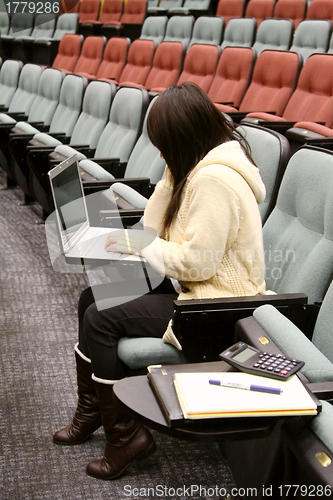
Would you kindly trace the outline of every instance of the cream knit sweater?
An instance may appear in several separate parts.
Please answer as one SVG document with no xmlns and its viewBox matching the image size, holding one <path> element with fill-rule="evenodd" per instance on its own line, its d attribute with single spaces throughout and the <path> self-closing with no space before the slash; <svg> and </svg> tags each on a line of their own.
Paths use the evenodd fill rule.
<svg viewBox="0 0 333 500">
<path fill-rule="evenodd" d="M 265 198 L 265 188 L 258 170 L 246 157 L 238 142 L 232 141 L 223 144 L 211 150 L 189 175 L 183 190 L 180 209 L 167 234 L 163 232 L 163 218 L 172 194 L 172 177 L 167 167 L 165 178 L 158 183 L 153 194 L 149 200 L 145 211 L 144 222 L 146 228 L 154 228 L 158 237 L 142 252 L 153 267 L 166 275 L 179 281 L 183 290 L 178 299 L 206 298 L 253 295 L 265 292 L 262 226 L 258 206 Z"/>
</svg>

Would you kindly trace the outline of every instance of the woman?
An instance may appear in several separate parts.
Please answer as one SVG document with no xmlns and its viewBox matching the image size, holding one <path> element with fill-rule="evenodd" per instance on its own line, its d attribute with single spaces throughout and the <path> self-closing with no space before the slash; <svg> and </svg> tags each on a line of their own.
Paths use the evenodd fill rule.
<svg viewBox="0 0 333 500">
<path fill-rule="evenodd" d="M 147 123 L 150 140 L 160 151 L 167 163 L 165 178 L 159 182 L 146 207 L 144 221 L 148 234 L 153 229 L 158 236 L 140 250 L 151 265 L 167 277 L 156 289 L 134 300 L 114 302 L 114 307 L 98 310 L 90 288 L 82 293 L 79 306 L 79 342 L 76 348 L 78 391 L 78 405 L 72 424 L 54 434 L 54 441 L 59 444 L 77 444 L 86 440 L 102 423 L 106 433 L 106 446 L 103 459 L 88 463 L 87 473 L 98 478 L 113 479 L 121 474 L 133 460 L 147 457 L 154 451 L 155 445 L 149 430 L 121 413 L 113 398 L 113 383 L 126 375 L 124 368 L 117 355 L 118 339 L 123 336 L 149 336 L 162 337 L 167 328 L 173 312 L 173 301 L 178 297 L 182 299 L 253 295 L 265 292 L 262 232 L 258 204 L 264 200 L 265 190 L 258 169 L 253 165 L 246 142 L 237 133 L 232 125 L 217 109 L 205 93 L 194 84 L 188 83 L 180 86 L 171 87 L 158 97 L 149 114 Z M 138 250 L 137 242 L 130 239 L 129 233 L 109 237 L 105 248 L 134 253 Z"/>
</svg>

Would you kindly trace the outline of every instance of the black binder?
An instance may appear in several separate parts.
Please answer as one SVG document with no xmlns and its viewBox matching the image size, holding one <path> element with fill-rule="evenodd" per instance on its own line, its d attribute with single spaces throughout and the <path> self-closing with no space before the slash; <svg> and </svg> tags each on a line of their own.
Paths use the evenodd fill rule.
<svg viewBox="0 0 333 500">
<path fill-rule="evenodd" d="M 214 362 L 167 365 L 149 365 L 147 377 L 153 392 L 164 415 L 170 427 L 177 427 L 190 424 L 192 421 L 184 418 L 178 400 L 173 381 L 175 373 L 186 372 L 215 372 L 238 371 L 223 361 L 218 361 Z"/>
</svg>

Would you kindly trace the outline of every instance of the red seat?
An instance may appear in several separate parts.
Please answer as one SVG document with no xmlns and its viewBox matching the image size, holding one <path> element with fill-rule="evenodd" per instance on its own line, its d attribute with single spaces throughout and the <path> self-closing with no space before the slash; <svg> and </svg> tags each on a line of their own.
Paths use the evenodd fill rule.
<svg viewBox="0 0 333 500">
<path fill-rule="evenodd" d="M 102 25 L 105 24 L 111 24 L 119 22 L 121 18 L 123 11 L 124 4 L 122 0 L 104 0 L 101 11 L 100 15 L 97 22 Z"/>
<path fill-rule="evenodd" d="M 312 54 L 306 61 L 300 73 L 297 86 L 288 103 L 283 113 L 278 116 L 271 115 L 267 113 L 250 113 L 248 117 L 254 117 L 260 120 L 279 121 L 290 121 L 294 122 L 305 121 L 321 122 L 328 127 L 333 127 L 333 55 L 329 54 Z"/>
<path fill-rule="evenodd" d="M 208 95 L 214 103 L 220 103 L 227 102 L 231 103 L 238 108 L 250 83 L 255 59 L 255 53 L 252 48 L 238 47 L 226 47 L 221 53 L 214 78 L 209 90 Z"/>
<path fill-rule="evenodd" d="M 80 1 L 78 0 L 61 0 L 59 4 L 59 11 L 58 15 L 60 15 L 64 13 L 78 13 L 79 11 Z"/>
<path fill-rule="evenodd" d="M 113 22 L 112 25 L 136 24 L 140 24 L 142 25 L 146 16 L 147 6 L 147 0 L 127 0 L 125 5 L 124 10 L 119 22 Z"/>
<path fill-rule="evenodd" d="M 307 0 L 278 0 L 275 6 L 274 11 L 274 18 L 291 19 L 294 24 L 294 30 L 298 25 L 305 17 L 307 5 Z"/>
<path fill-rule="evenodd" d="M 150 71 L 145 84 L 145 88 L 157 92 L 163 92 L 168 87 L 176 84 L 181 72 L 184 56 L 184 50 L 182 42 L 161 42 L 156 49 L 151 70 Z"/>
<path fill-rule="evenodd" d="M 75 74 L 79 74 L 83 76 L 96 75 L 102 60 L 106 39 L 100 36 L 90 36 L 85 39 L 83 43 L 81 53 L 79 58 L 75 66 L 73 71 Z"/>
<path fill-rule="evenodd" d="M 126 63 L 130 42 L 128 38 L 123 38 L 113 37 L 106 44 L 102 61 L 98 69 L 96 76 L 97 79 L 105 79 L 109 80 L 118 81 L 120 77 L 122 71 Z"/>
<path fill-rule="evenodd" d="M 245 0 L 219 0 L 216 11 L 216 16 L 223 17 L 225 22 L 225 27 L 231 18 L 236 18 L 243 17 L 245 9 Z"/>
<path fill-rule="evenodd" d="M 188 81 L 193 82 L 200 86 L 203 91 L 208 92 L 214 77 L 219 57 L 220 52 L 218 47 L 214 45 L 192 44 L 185 55 L 183 70 L 177 82 L 178 85 Z"/>
<path fill-rule="evenodd" d="M 79 23 L 89 23 L 97 20 L 99 14 L 100 6 L 100 0 L 81 0 L 81 2 L 79 10 Z"/>
<path fill-rule="evenodd" d="M 306 19 L 329 19 L 333 23 L 333 4 L 332 0 L 312 0 L 307 8 Z"/>
<path fill-rule="evenodd" d="M 278 115 L 282 114 L 295 88 L 300 70 L 301 62 L 300 56 L 296 52 L 282 51 L 274 51 L 264 50 L 258 57 L 255 64 L 252 79 L 250 84 L 239 107 L 239 111 L 243 112 L 256 111 L 261 111 L 274 112 Z M 223 106 L 222 110 L 227 113 L 237 112 L 237 110 L 229 106 Z"/>
<path fill-rule="evenodd" d="M 155 43 L 151 40 L 141 40 L 137 39 L 132 42 L 129 48 L 127 62 L 119 78 L 119 85 L 127 85 L 136 84 L 144 86 L 152 65 L 155 49 Z"/>
<path fill-rule="evenodd" d="M 75 66 L 78 60 L 80 53 L 83 40 L 83 36 L 76 34 L 65 34 L 62 38 L 59 44 L 57 54 L 53 62 L 52 67 L 58 69 L 62 70 L 66 72 L 73 72 Z"/>
<path fill-rule="evenodd" d="M 249 0 L 248 4 L 247 4 L 245 13 L 245 17 L 252 17 L 256 19 L 257 23 L 257 28 L 261 22 L 261 21 L 267 18 L 272 18 L 275 5 L 275 0 Z"/>
</svg>

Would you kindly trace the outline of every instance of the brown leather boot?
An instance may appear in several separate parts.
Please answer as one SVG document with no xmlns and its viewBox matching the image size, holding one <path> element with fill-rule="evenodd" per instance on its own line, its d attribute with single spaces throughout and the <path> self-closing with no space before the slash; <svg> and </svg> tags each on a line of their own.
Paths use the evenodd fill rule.
<svg viewBox="0 0 333 500">
<path fill-rule="evenodd" d="M 85 359 L 76 346 L 75 352 L 77 372 L 78 398 L 78 403 L 76 411 L 71 424 L 55 433 L 52 440 L 57 444 L 64 445 L 73 445 L 82 443 L 88 439 L 101 425 L 101 415 L 95 390 L 94 382 L 91 377 L 92 373 L 91 364 L 87 358 Z"/>
<path fill-rule="evenodd" d="M 114 479 L 121 475 L 134 460 L 143 460 L 153 453 L 157 449 L 151 433 L 145 427 L 138 423 L 132 418 L 124 414 L 118 406 L 113 391 L 113 385 L 95 382 L 96 390 L 107 440 L 103 458 L 89 463 L 86 468 L 87 474 L 96 478 L 108 480 Z"/>
</svg>

